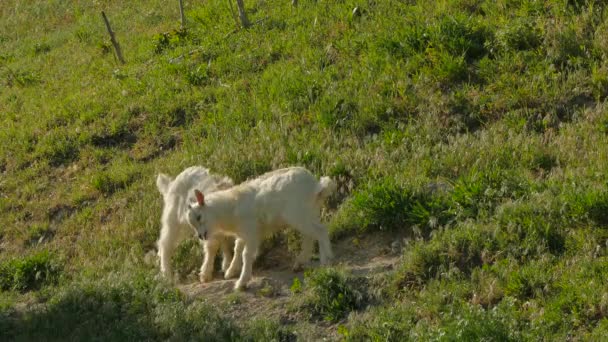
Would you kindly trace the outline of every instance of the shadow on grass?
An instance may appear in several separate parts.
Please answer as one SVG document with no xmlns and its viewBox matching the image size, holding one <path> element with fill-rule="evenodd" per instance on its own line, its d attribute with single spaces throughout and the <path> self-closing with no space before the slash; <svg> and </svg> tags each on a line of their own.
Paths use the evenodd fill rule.
<svg viewBox="0 0 608 342">
<path fill-rule="evenodd" d="M 221 317 L 215 310 L 200 302 L 188 302 L 178 291 L 162 285 L 147 277 L 137 277 L 132 279 L 113 281 L 104 281 L 97 283 L 74 284 L 61 289 L 44 304 L 23 308 L 10 308 L 0 311 L 0 340 L 22 341 L 39 340 L 84 341 L 101 340 L 105 341 L 164 340 L 184 340 L 219 341 L 240 340 L 239 332 L 232 322 Z"/>
</svg>

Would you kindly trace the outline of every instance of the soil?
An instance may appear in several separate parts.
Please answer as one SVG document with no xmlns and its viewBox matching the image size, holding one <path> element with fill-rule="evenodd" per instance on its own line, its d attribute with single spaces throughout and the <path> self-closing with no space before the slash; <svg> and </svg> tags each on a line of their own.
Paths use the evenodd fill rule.
<svg viewBox="0 0 608 342">
<path fill-rule="evenodd" d="M 233 288 L 235 279 L 224 280 L 220 271 L 216 273 L 213 281 L 203 284 L 194 279 L 178 288 L 191 298 L 202 299 L 230 318 L 243 325 L 252 319 L 261 318 L 277 321 L 284 325 L 291 325 L 298 341 L 329 341 L 338 340 L 337 327 L 340 323 L 332 324 L 321 321 L 310 321 L 294 310 L 290 288 L 296 277 L 303 281 L 304 272 L 294 272 L 291 267 L 295 255 L 290 255 L 285 246 L 277 246 L 262 255 L 263 260 L 255 263 L 253 271 L 253 277 L 245 291 L 235 292 Z M 333 243 L 334 258 L 333 265 L 359 277 L 369 277 L 388 272 L 393 269 L 399 259 L 402 237 L 386 234 L 378 234 L 362 238 L 347 238 Z M 318 267 L 318 261 L 313 260 L 307 267 Z"/>
</svg>

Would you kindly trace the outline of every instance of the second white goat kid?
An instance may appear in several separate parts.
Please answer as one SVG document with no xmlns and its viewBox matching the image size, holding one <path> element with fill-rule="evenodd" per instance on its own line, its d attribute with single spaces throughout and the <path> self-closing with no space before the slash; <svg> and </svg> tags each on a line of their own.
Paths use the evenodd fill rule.
<svg viewBox="0 0 608 342">
<path fill-rule="evenodd" d="M 322 265 L 328 264 L 333 257 L 327 228 L 320 222 L 320 209 L 324 201 L 337 187 L 329 177 L 322 177 L 319 182 L 307 169 L 300 167 L 291 167 L 273 171 L 229 189 L 206 194 L 198 190 L 194 190 L 197 203 L 189 208 L 187 218 L 191 226 L 197 230 L 200 238 L 204 239 L 220 232 L 238 237 L 242 241 L 237 241 L 235 248 L 235 255 L 230 266 L 226 272 L 226 279 L 236 274 L 237 270 L 242 267 L 239 279 L 235 283 L 235 290 L 245 289 L 251 277 L 252 266 L 260 244 L 263 238 L 287 226 L 291 227 L 302 234 L 302 250 L 296 258 L 295 268 L 309 260 L 312 255 L 314 240 L 319 241 L 320 260 Z M 242 247 L 242 265 L 238 256 Z"/>
<path fill-rule="evenodd" d="M 157 242 L 161 273 L 169 278 L 172 274 L 171 265 L 171 258 L 178 244 L 187 238 L 197 236 L 187 221 L 186 215 L 193 189 L 201 189 L 209 193 L 219 190 L 233 187 L 233 181 L 229 178 L 211 174 L 208 169 L 200 166 L 193 166 L 184 170 L 174 179 L 164 174 L 159 174 L 156 181 L 158 189 L 163 196 L 164 203 L 161 222 L 162 226 L 159 240 Z M 211 281 L 214 261 L 218 250 L 220 247 L 223 253 L 222 268 L 224 273 L 232 261 L 232 238 L 218 234 L 212 236 L 204 242 L 204 261 L 199 274 L 201 282 Z"/>
</svg>

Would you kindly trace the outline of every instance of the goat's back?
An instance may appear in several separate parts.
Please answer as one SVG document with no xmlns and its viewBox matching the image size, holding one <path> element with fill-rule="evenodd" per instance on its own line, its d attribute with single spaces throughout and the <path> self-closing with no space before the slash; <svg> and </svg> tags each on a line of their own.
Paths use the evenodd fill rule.
<svg viewBox="0 0 608 342">
<path fill-rule="evenodd" d="M 310 172 L 304 168 L 300 167 L 291 167 L 270 172 L 236 187 L 230 189 L 231 195 L 236 197 L 240 208 L 245 211 L 253 210 L 258 218 L 267 221 L 272 221 L 279 220 L 285 213 L 301 211 L 307 212 L 316 208 L 317 204 L 316 198 L 320 191 L 320 184 Z"/>
</svg>

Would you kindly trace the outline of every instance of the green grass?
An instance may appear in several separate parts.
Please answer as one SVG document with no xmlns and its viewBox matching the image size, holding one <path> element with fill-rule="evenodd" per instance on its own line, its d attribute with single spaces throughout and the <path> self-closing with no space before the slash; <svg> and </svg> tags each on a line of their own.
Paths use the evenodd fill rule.
<svg viewBox="0 0 608 342">
<path fill-rule="evenodd" d="M 51 327 L 69 326 L 74 339 L 197 339 L 212 326 L 218 335 L 208 339 L 290 340 L 293 330 L 277 318 L 244 326 L 175 293 L 173 288 L 152 277 L 144 258 L 158 238 L 161 200 L 153 182 L 157 172 L 176 174 L 189 165 L 202 164 L 239 182 L 280 166 L 304 165 L 318 175 L 331 175 L 338 181 L 339 192 L 330 198 L 330 211 L 325 215 L 336 241 L 348 235 L 374 240 L 378 230 L 410 238 L 399 265 L 381 281 L 368 283 L 364 292 L 380 294 L 366 306 L 355 305 L 360 283 L 326 268 L 312 273 L 293 295 L 295 301 L 310 297 L 309 305 L 298 308 L 311 318 L 306 324 L 329 327 L 349 340 L 566 340 L 603 340 L 608 334 L 607 286 L 608 166 L 608 8 L 603 1 L 494 1 L 484 0 L 300 2 L 296 9 L 286 0 L 246 1 L 251 21 L 257 23 L 247 30 L 237 30 L 226 2 L 186 3 L 187 29 L 179 29 L 177 6 L 146 0 L 121 3 L 19 1 L 7 0 L 0 9 L 0 310 L 0 331 L 10 339 L 60 338 Z M 200 264 L 200 250 L 192 243 L 182 246 L 174 262 L 181 276 L 186 276 Z M 106 11 L 126 58 L 126 65 L 118 64 L 99 13 Z M 77 314 L 88 319 L 73 324 Z M 158 289 L 168 298 L 155 298 Z"/>
<path fill-rule="evenodd" d="M 76 282 L 58 289 L 48 300 L 44 307 L 17 315 L 17 318 L 2 321 L 3 328 L 0 336 L 6 339 L 25 340 L 45 339 L 50 340 L 143 340 L 182 339 L 193 340 L 235 340 L 239 338 L 238 329 L 229 321 L 224 320 L 211 308 L 200 302 L 187 302 L 178 291 L 163 284 L 158 284 L 149 273 L 129 276 L 121 275 L 111 275 L 99 281 Z M 7 315 L 7 311 L 0 314 Z"/>
<path fill-rule="evenodd" d="M 307 271 L 304 276 L 304 284 L 302 285 L 299 280 L 293 283 L 291 287 L 291 291 L 297 294 L 302 293 L 299 297 L 301 310 L 307 313 L 310 318 L 316 320 L 323 320 L 331 322 L 337 322 L 346 317 L 349 313 L 362 307 L 365 299 L 364 294 L 360 288 L 354 288 L 355 282 L 355 278 L 349 277 L 343 272 L 335 269 L 328 268 L 323 269 Z"/>
<path fill-rule="evenodd" d="M 6 290 L 27 291 L 36 290 L 45 285 L 56 283 L 61 273 L 61 263 L 57 261 L 55 256 L 46 251 L 42 251 L 20 258 L 15 258 L 5 261 L 0 264 L 0 289 L 4 291 Z"/>
</svg>

